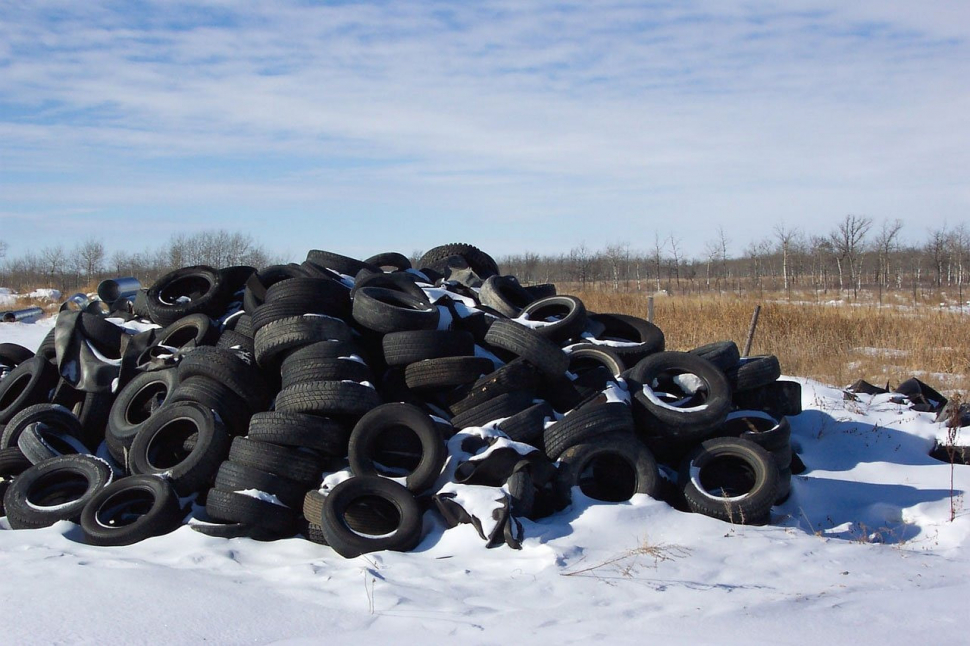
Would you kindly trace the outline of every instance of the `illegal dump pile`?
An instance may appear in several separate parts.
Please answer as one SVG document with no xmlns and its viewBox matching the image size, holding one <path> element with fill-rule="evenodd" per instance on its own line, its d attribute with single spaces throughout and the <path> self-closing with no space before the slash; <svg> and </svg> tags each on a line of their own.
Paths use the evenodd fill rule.
<svg viewBox="0 0 970 646">
<path fill-rule="evenodd" d="M 801 412 L 800 385 L 779 379 L 781 369 L 775 356 L 741 357 L 734 342 L 720 342 L 686 352 L 665 352 L 663 331 L 638 317 L 587 312 L 579 298 L 557 294 L 554 285 L 521 286 L 513 276 L 501 276 L 493 259 L 470 244 L 449 244 L 426 252 L 415 270 L 401 253 L 385 253 L 361 261 L 322 251 L 310 251 L 302 264 L 249 267 L 184 267 L 161 277 L 151 288 L 84 311 L 64 310 L 36 354 L 13 344 L 0 344 L 0 473 L 5 515 L 13 529 L 44 527 L 63 519 L 80 523 L 86 543 L 122 546 L 171 531 L 184 522 L 208 535 L 269 540 L 300 534 L 347 557 L 384 549 L 407 551 L 421 543 L 424 513 L 440 513 L 449 525 L 471 522 L 488 545 L 521 545 L 521 518 L 543 518 L 565 508 L 575 486 L 590 498 L 619 502 L 640 492 L 731 523 L 765 524 L 772 506 L 788 497 L 793 465 L 787 416 Z"/>
</svg>

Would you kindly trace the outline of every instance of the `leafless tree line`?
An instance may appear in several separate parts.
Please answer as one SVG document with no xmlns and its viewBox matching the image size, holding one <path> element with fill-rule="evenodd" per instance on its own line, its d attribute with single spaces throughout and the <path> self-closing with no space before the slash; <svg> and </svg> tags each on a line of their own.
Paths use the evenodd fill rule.
<svg viewBox="0 0 970 646">
<path fill-rule="evenodd" d="M 46 246 L 37 251 L 28 251 L 13 257 L 8 244 L 0 239 L 0 285 L 19 291 L 40 287 L 51 287 L 67 292 L 88 288 L 107 277 L 133 276 L 139 279 L 143 285 L 150 284 L 161 274 L 182 266 L 204 264 L 219 267 L 238 265 L 264 266 L 276 261 L 249 235 L 220 230 L 197 233 L 173 235 L 167 242 L 154 249 L 150 248 L 140 252 L 118 251 L 109 255 L 102 240 L 94 238 L 87 239 L 70 248 L 59 245 Z"/>
<path fill-rule="evenodd" d="M 778 223 L 765 237 L 750 242 L 738 252 L 732 253 L 732 241 L 720 226 L 706 242 L 701 258 L 686 256 L 682 237 L 674 233 L 665 237 L 657 233 L 647 248 L 635 248 L 629 243 L 616 243 L 594 252 L 583 244 L 557 256 L 542 256 L 529 252 L 499 259 L 504 272 L 518 276 L 523 282 L 577 283 L 584 288 L 683 294 L 703 292 L 726 292 L 813 291 L 818 295 L 835 293 L 856 298 L 862 289 L 877 294 L 880 301 L 888 291 L 911 291 L 915 300 L 935 288 L 951 289 L 962 303 L 964 287 L 970 282 L 970 230 L 965 223 L 929 231 L 922 244 L 903 241 L 903 224 L 899 219 L 876 222 L 870 216 L 846 215 L 830 232 L 816 235 L 801 228 Z"/>
</svg>

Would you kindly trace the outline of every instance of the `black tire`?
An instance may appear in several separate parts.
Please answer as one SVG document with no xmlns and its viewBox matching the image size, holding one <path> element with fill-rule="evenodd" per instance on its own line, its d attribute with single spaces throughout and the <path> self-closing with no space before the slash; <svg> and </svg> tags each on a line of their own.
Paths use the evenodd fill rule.
<svg viewBox="0 0 970 646">
<path fill-rule="evenodd" d="M 342 357 L 351 357 L 355 355 L 361 358 L 362 350 L 353 342 L 333 340 L 327 340 L 314 343 L 289 352 L 281 364 L 281 372 L 286 372 L 292 365 L 304 361 L 315 360 L 338 359 Z"/>
<path fill-rule="evenodd" d="M 165 403 L 174 404 L 178 402 L 195 402 L 215 412 L 221 420 L 229 434 L 233 436 L 246 434 L 251 416 L 248 403 L 224 384 L 202 376 L 193 376 L 185 379 L 171 392 Z"/>
<path fill-rule="evenodd" d="M 224 314 L 232 295 L 229 290 L 229 284 L 218 270 L 206 265 L 197 265 L 178 269 L 162 276 L 147 291 L 147 307 L 153 321 L 162 325 L 167 326 L 190 314 L 203 313 L 215 319 Z"/>
<path fill-rule="evenodd" d="M 546 420 L 556 420 L 555 411 L 548 403 L 544 402 L 534 405 L 516 414 L 509 417 L 498 424 L 497 428 L 514 441 L 526 443 L 541 449 Z"/>
<path fill-rule="evenodd" d="M 81 424 L 75 415 L 65 407 L 53 404 L 35 404 L 24 409 L 10 420 L 3 429 L 0 439 L 0 448 L 6 448 L 18 446 L 18 440 L 27 427 L 36 423 L 41 423 L 45 425 L 53 432 L 58 432 L 78 438 L 81 434 Z"/>
<path fill-rule="evenodd" d="M 308 522 L 302 527 L 301 532 L 306 540 L 321 545 L 328 545 L 326 538 L 323 532 L 322 526 L 317 524 Z"/>
<path fill-rule="evenodd" d="M 214 489 L 231 492 L 254 489 L 275 496 L 285 505 L 294 510 L 300 510 L 307 491 L 306 484 L 251 467 L 226 460 L 219 466 L 214 483 Z"/>
<path fill-rule="evenodd" d="M 208 492 L 206 503 L 206 513 L 213 518 L 225 521 L 242 523 L 273 532 L 282 537 L 295 534 L 297 512 L 286 506 L 255 497 L 233 491 L 225 491 L 218 489 L 213 489 Z"/>
<path fill-rule="evenodd" d="M 479 296 L 481 303 L 510 318 L 515 318 L 519 316 L 524 308 L 536 300 L 536 297 L 520 285 L 517 279 L 513 276 L 491 276 L 485 280 L 480 290 Z"/>
<path fill-rule="evenodd" d="M 109 413 L 105 439 L 111 455 L 121 464 L 127 464 L 127 450 L 131 445 L 138 431 L 166 402 L 178 383 L 178 376 L 175 368 L 141 373 L 136 376 L 120 391 L 113 404 Z"/>
<path fill-rule="evenodd" d="M 128 466 L 134 475 L 153 475 L 168 478 L 177 492 L 184 496 L 207 489 L 211 484 L 220 465 L 229 453 L 229 436 L 223 424 L 217 420 L 210 409 L 194 402 L 171 403 L 149 419 L 138 432 L 130 448 Z M 194 436 L 196 440 L 187 451 L 186 440 Z"/>
<path fill-rule="evenodd" d="M 33 423 L 27 425 L 20 434 L 17 440 L 17 446 L 31 463 L 35 465 L 60 455 L 89 454 L 89 449 L 84 444 L 79 436 L 81 432 L 79 423 L 77 429 L 77 435 L 72 434 L 72 429 L 56 428 L 43 423 Z"/>
<path fill-rule="evenodd" d="M 339 554 L 346 558 L 353 558 L 362 554 L 383 550 L 409 551 L 417 547 L 422 538 L 422 513 L 413 494 L 405 487 L 385 478 L 370 476 L 359 476 L 345 480 L 334 487 L 325 500 L 321 526 L 328 544 Z M 372 533 L 368 535 L 352 528 L 347 513 L 353 511 L 354 507 L 365 503 L 388 508 L 386 527 L 370 528 Z"/>
<path fill-rule="evenodd" d="M 544 429 L 543 439 L 546 455 L 554 462 L 570 447 L 585 443 L 589 443 L 604 435 L 615 434 L 634 435 L 634 424 L 630 409 L 625 403 L 605 403 L 592 405 L 573 411 L 560 420 Z"/>
<path fill-rule="evenodd" d="M 620 502 L 628 500 L 635 494 L 657 495 L 659 476 L 657 464 L 652 454 L 646 446 L 632 434 L 600 436 L 593 442 L 575 445 L 563 452 L 559 459 L 558 482 L 563 500 L 568 500 L 571 488 L 578 486 L 587 497 L 608 502 Z"/>
<path fill-rule="evenodd" d="M 710 362 L 695 354 L 676 352 L 664 352 L 651 355 L 639 362 L 628 374 L 634 385 L 643 387 L 634 391 L 634 411 L 638 426 L 647 438 L 657 437 L 679 441 L 697 441 L 710 436 L 724 421 L 731 407 L 730 387 L 724 373 Z M 654 391 L 676 391 L 681 389 L 675 382 L 682 374 L 693 375 L 700 381 L 700 386 L 694 393 L 684 392 L 680 394 L 687 395 L 686 406 L 674 406 L 662 401 Z"/>
<path fill-rule="evenodd" d="M 298 384 L 281 390 L 276 399 L 276 410 L 283 412 L 303 413 L 323 415 L 342 415 L 359 417 L 381 403 L 381 397 L 374 388 L 354 382 L 323 381 Z"/>
<path fill-rule="evenodd" d="M 246 401 L 251 412 L 265 408 L 271 393 L 269 387 L 259 370 L 246 355 L 229 350 L 206 346 L 195 349 L 187 354 L 178 365 L 178 377 L 180 381 L 195 376 L 203 376 L 226 385 Z"/>
<path fill-rule="evenodd" d="M 315 343 L 332 339 L 348 342 L 352 340 L 352 332 L 348 325 L 341 320 L 325 316 L 309 316 L 293 316 L 276 320 L 261 327 L 255 334 L 254 342 L 256 361 L 264 367 L 281 363 L 287 352 Z"/>
<path fill-rule="evenodd" d="M 717 438 L 703 442 L 685 460 L 680 470 L 679 481 L 689 508 L 694 512 L 710 516 L 728 522 L 742 524 L 763 524 L 768 521 L 770 509 L 776 497 L 778 487 L 779 473 L 771 455 L 761 447 L 747 440 L 731 438 Z"/>
<path fill-rule="evenodd" d="M 389 267 L 402 272 L 412 268 L 409 258 L 398 252 L 385 252 L 369 257 L 363 261 L 365 264 L 382 269 Z"/>
<path fill-rule="evenodd" d="M 398 272 L 394 273 L 374 273 L 364 270 L 356 276 L 354 285 L 350 292 L 351 299 L 355 298 L 360 289 L 367 287 L 378 287 L 403 292 L 423 301 L 427 299 L 425 292 L 416 283 L 417 277 L 409 273 Z"/>
<path fill-rule="evenodd" d="M 70 410 L 78 419 L 81 425 L 82 431 L 80 438 L 89 449 L 96 449 L 105 439 L 109 415 L 115 399 L 114 393 L 108 392 L 86 392 L 76 390 L 65 381 L 61 380 L 54 392 L 52 403 L 61 405 Z"/>
<path fill-rule="evenodd" d="M 369 366 L 363 362 L 352 359 L 320 359 L 288 363 L 286 370 L 282 370 L 282 388 L 302 383 L 321 381 L 339 381 L 348 380 L 360 382 L 366 381 L 374 382 L 375 378 Z"/>
<path fill-rule="evenodd" d="M 466 357 L 474 354 L 474 339 L 470 333 L 461 331 L 439 330 L 420 330 L 387 333 L 383 338 L 382 343 L 386 363 L 393 367 L 401 367 L 423 360 L 462 356 Z"/>
<path fill-rule="evenodd" d="M 321 250 L 311 250 L 307 253 L 306 260 L 314 264 L 337 272 L 346 276 L 352 277 L 357 275 L 362 269 L 367 269 L 380 273 L 380 268 L 362 261 L 335 253 Z"/>
<path fill-rule="evenodd" d="M 19 475 L 24 471 L 32 466 L 30 462 L 17 445 L 4 449 L 0 449 L 0 481 L 11 479 Z"/>
<path fill-rule="evenodd" d="M 473 383 L 494 370 L 494 364 L 489 358 L 462 356 L 423 360 L 408 365 L 405 370 L 405 380 L 409 388 L 421 390 L 446 389 Z"/>
<path fill-rule="evenodd" d="M 451 420 L 452 425 L 457 429 L 462 429 L 474 426 L 482 426 L 499 419 L 510 417 L 524 410 L 533 404 L 533 393 L 526 391 L 519 391 L 500 394 L 454 416 Z"/>
<path fill-rule="evenodd" d="M 358 421 L 350 436 L 348 459 L 352 473 L 356 476 L 366 475 L 389 477 L 395 477 L 394 472 L 385 471 L 378 466 L 398 470 L 397 476 L 404 476 L 407 489 L 417 494 L 432 486 L 440 474 L 447 457 L 447 451 L 441 436 L 429 415 L 416 406 L 404 403 L 388 403 L 371 410 Z M 394 439 L 404 439 L 395 443 Z"/>
<path fill-rule="evenodd" d="M 313 449 L 325 455 L 336 457 L 346 457 L 350 432 L 343 424 L 329 418 L 305 414 L 274 411 L 255 414 L 250 421 L 248 439 L 284 446 Z"/>
<path fill-rule="evenodd" d="M 305 493 L 302 505 L 302 511 L 305 519 L 310 523 L 319 526 L 322 521 L 323 512 L 326 496 L 318 490 L 313 489 Z"/>
<path fill-rule="evenodd" d="M 200 346 L 215 344 L 219 337 L 219 331 L 209 316 L 200 313 L 187 316 L 180 319 L 166 327 L 157 334 L 154 344 L 156 346 L 166 346 L 176 348 L 192 348 Z"/>
<path fill-rule="evenodd" d="M 348 289 L 342 284 L 330 279 L 322 278 L 300 277 L 283 280 L 273 285 L 267 290 L 264 303 L 255 309 L 252 315 L 252 330 L 257 331 L 268 323 L 279 319 L 311 313 L 343 318 L 349 317 L 350 311 L 350 301 Z"/>
<path fill-rule="evenodd" d="M 589 370 L 600 366 L 605 367 L 612 378 L 619 378 L 627 368 L 622 359 L 613 349 L 606 346 L 585 343 L 572 346 L 566 350 L 569 360 L 569 372 L 580 376 Z"/>
<path fill-rule="evenodd" d="M 20 364 L 32 358 L 35 353 L 24 347 L 14 343 L 0 343 L 0 364 L 9 368 L 14 368 Z"/>
<path fill-rule="evenodd" d="M 786 417 L 777 419 L 766 413 L 758 411 L 737 411 L 728 415 L 718 434 L 730 437 L 739 437 L 752 441 L 770 452 L 790 448 L 791 430 L 790 423 Z"/>
<path fill-rule="evenodd" d="M 136 293 L 132 305 L 132 312 L 136 317 L 150 321 L 152 321 L 151 317 L 151 313 L 148 307 L 147 289 L 139 289 Z"/>
<path fill-rule="evenodd" d="M 219 271 L 222 275 L 226 285 L 226 289 L 228 293 L 234 296 L 245 289 L 246 283 L 252 275 L 256 273 L 257 269 L 255 267 L 246 265 L 237 265 L 220 268 Z"/>
<path fill-rule="evenodd" d="M 136 475 L 116 480 L 101 490 L 85 505 L 80 518 L 81 529 L 88 544 L 102 546 L 115 546 L 130 545 L 151 537 L 169 533 L 179 526 L 183 517 L 177 494 L 169 482 L 154 476 Z"/>
<path fill-rule="evenodd" d="M 779 483 L 774 502 L 774 505 L 779 505 L 784 503 L 789 498 L 791 491 L 792 470 L 789 468 L 785 468 L 779 470 Z"/>
<path fill-rule="evenodd" d="M 286 265 L 272 265 L 261 268 L 247 280 L 243 298 L 243 305 L 246 313 L 252 315 L 256 308 L 263 304 L 268 288 L 277 283 L 294 277 L 305 277 L 309 274 L 301 266 L 294 264 Z"/>
<path fill-rule="evenodd" d="M 512 392 L 533 392 L 540 384 L 539 376 L 535 367 L 523 359 L 516 359 L 482 377 L 475 382 L 464 397 L 449 406 L 449 411 L 454 415 L 458 415 L 499 395 Z"/>
<path fill-rule="evenodd" d="M 529 469 L 521 469 L 516 471 L 507 479 L 505 486 L 509 494 L 511 515 L 517 518 L 533 518 L 536 504 L 536 488 Z"/>
<path fill-rule="evenodd" d="M 735 406 L 741 409 L 760 410 L 765 412 L 776 418 L 798 415 L 802 412 L 802 389 L 800 383 L 781 379 L 757 389 L 736 392 L 733 399 Z"/>
<path fill-rule="evenodd" d="M 432 248 L 418 260 L 418 266 L 422 271 L 426 268 L 443 275 L 448 271 L 448 259 L 452 256 L 461 256 L 478 277 L 484 280 L 491 276 L 499 273 L 497 265 L 491 256 L 474 246 L 462 243 L 453 243 Z"/>
<path fill-rule="evenodd" d="M 77 522 L 86 504 L 112 480 L 112 471 L 106 462 L 91 456 L 77 455 L 64 455 L 54 457 L 41 464 L 34 465 L 15 478 L 4 495 L 4 509 L 12 529 L 29 529 L 49 526 L 61 520 Z"/>
<path fill-rule="evenodd" d="M 317 455 L 294 448 L 257 441 L 242 437 L 237 437 L 233 439 L 228 459 L 233 462 L 258 469 L 312 486 L 318 485 L 322 471 L 321 460 Z"/>
<path fill-rule="evenodd" d="M 585 306 L 580 299 L 574 296 L 558 295 L 536 300 L 522 309 L 520 318 L 536 323 L 545 323 L 535 329 L 539 334 L 561 345 L 572 339 L 578 339 L 585 330 L 587 323 L 587 315 Z M 546 322 L 548 318 L 556 318 L 551 322 Z"/>
<path fill-rule="evenodd" d="M 548 376 L 556 378 L 563 375 L 568 367 L 568 357 L 558 346 L 549 339 L 542 336 L 535 331 L 512 321 L 502 320 L 496 320 L 491 326 L 485 336 L 486 343 L 494 347 L 502 349 L 512 353 L 531 363 L 539 370 Z"/>
<path fill-rule="evenodd" d="M 700 346 L 689 351 L 690 354 L 701 357 L 713 364 L 726 374 L 730 373 L 733 374 L 736 370 L 740 361 L 740 352 L 736 344 L 732 341 L 720 341 Z"/>
<path fill-rule="evenodd" d="M 57 369 L 39 352 L 36 356 L 23 362 L 7 374 L 0 383 L 0 425 L 8 424 L 12 418 L 26 407 L 48 401 L 51 391 L 55 386 L 58 380 Z"/>
<path fill-rule="evenodd" d="M 216 347 L 233 351 L 239 351 L 251 355 L 255 355 L 255 349 L 253 337 L 228 329 L 223 331 L 215 345 Z"/>
<path fill-rule="evenodd" d="M 733 376 L 734 391 L 745 391 L 760 388 L 776 381 L 781 375 L 780 363 L 775 355 L 763 355 L 759 356 L 742 358 L 739 363 Z"/>
<path fill-rule="evenodd" d="M 438 308 L 430 303 L 427 298 L 421 298 L 402 292 L 379 287 L 363 287 L 356 294 L 353 301 L 353 318 L 361 325 L 376 332 L 384 333 L 408 330 L 432 330 L 437 327 L 440 314 Z"/>
<path fill-rule="evenodd" d="M 620 346 L 614 345 L 610 346 L 613 351 L 617 353 L 627 366 L 632 366 L 647 356 L 665 350 L 665 336 L 660 328 L 646 320 L 638 317 L 620 314 L 590 314 L 589 321 L 603 325 L 603 331 L 596 337 L 601 340 L 625 342 L 635 345 Z"/>
</svg>

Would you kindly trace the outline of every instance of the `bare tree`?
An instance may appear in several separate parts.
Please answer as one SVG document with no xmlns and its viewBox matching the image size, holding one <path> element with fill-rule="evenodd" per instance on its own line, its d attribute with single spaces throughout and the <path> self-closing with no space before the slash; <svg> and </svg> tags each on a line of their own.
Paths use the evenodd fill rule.
<svg viewBox="0 0 970 646">
<path fill-rule="evenodd" d="M 629 254 L 629 247 L 628 243 L 617 243 L 606 246 L 604 255 L 610 270 L 613 287 L 613 291 L 618 291 L 619 285 L 620 271 Z"/>
<path fill-rule="evenodd" d="M 791 247 L 796 240 L 800 233 L 797 228 L 790 228 L 782 223 L 775 226 L 773 230 L 775 238 L 778 240 L 782 258 L 782 265 L 783 287 L 790 301 L 791 295 L 791 285 L 790 274 L 791 268 L 790 261 Z"/>
<path fill-rule="evenodd" d="M 595 255 L 582 243 L 581 245 L 572 249 L 569 254 L 569 262 L 574 276 L 577 281 L 581 283 L 582 287 L 586 289 L 587 283 L 595 279 L 595 266 L 597 259 Z"/>
<path fill-rule="evenodd" d="M 46 268 L 48 285 L 54 286 L 54 276 L 61 270 L 65 260 L 65 253 L 62 245 L 44 247 L 41 251 L 41 255 Z"/>
<path fill-rule="evenodd" d="M 92 238 L 85 241 L 78 247 L 78 255 L 82 264 L 82 270 L 86 278 L 90 280 L 102 272 L 105 258 L 105 252 L 103 242 Z"/>
<path fill-rule="evenodd" d="M 845 291 L 844 274 L 847 268 L 849 281 L 853 289 L 853 295 L 857 297 L 858 289 L 857 277 L 860 267 L 861 255 L 865 238 L 872 225 L 872 219 L 867 216 L 858 216 L 850 213 L 841 221 L 829 236 L 835 250 L 839 274 L 840 291 Z"/>
<path fill-rule="evenodd" d="M 652 249 L 652 258 L 656 274 L 656 291 L 661 292 L 661 271 L 663 256 L 663 252 L 666 241 L 661 240 L 658 232 L 655 232 L 655 236 L 654 245 Z"/>
<path fill-rule="evenodd" d="M 883 297 L 883 289 L 889 286 L 890 263 L 893 252 L 898 248 L 898 237 L 903 225 L 902 220 L 896 219 L 892 221 L 883 221 L 874 241 L 877 257 L 877 279 L 879 299 L 879 304 L 882 305 Z"/>
<path fill-rule="evenodd" d="M 680 248 L 680 239 L 671 234 L 668 239 L 668 243 L 671 249 L 672 261 L 672 269 L 676 278 L 676 282 L 679 292 L 681 276 L 681 269 L 680 265 L 682 258 L 682 254 Z"/>
<path fill-rule="evenodd" d="M 930 240 L 925 244 L 924 249 L 928 256 L 932 264 L 935 275 L 935 285 L 940 288 L 943 283 L 943 272 L 947 254 L 947 241 L 949 234 L 945 227 L 931 232 Z"/>
</svg>

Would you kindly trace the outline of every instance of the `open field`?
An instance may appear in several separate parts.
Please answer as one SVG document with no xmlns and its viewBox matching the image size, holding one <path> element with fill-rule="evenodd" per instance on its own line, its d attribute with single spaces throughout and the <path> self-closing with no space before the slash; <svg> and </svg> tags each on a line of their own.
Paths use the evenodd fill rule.
<svg viewBox="0 0 970 646">
<path fill-rule="evenodd" d="M 845 386 L 860 378 L 878 385 L 894 385 L 914 375 L 945 393 L 970 391 L 970 316 L 929 306 L 915 308 L 903 305 L 879 307 L 876 303 L 814 304 L 814 295 L 794 295 L 791 303 L 781 294 L 766 293 L 764 299 L 725 293 L 721 295 L 656 296 L 654 322 L 665 332 L 668 350 L 686 350 L 711 341 L 733 339 L 742 348 L 754 308 L 759 304 L 763 305 L 751 354 L 777 354 L 785 374 L 811 378 L 835 385 Z M 647 298 L 646 294 L 561 289 L 561 293 L 575 293 L 591 311 L 626 313 L 647 318 Z"/>
</svg>

